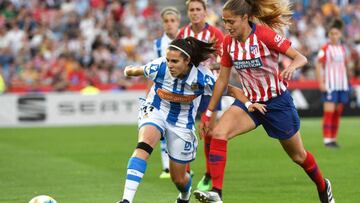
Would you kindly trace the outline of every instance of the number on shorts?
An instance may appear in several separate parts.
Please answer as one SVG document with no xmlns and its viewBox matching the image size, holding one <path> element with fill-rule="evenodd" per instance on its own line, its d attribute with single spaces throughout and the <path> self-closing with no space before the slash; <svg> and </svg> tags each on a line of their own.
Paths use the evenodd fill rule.
<svg viewBox="0 0 360 203">
<path fill-rule="evenodd" d="M 143 106 L 142 106 L 140 110 L 141 112 L 141 118 L 145 118 L 149 116 L 149 115 L 154 109 L 154 107 L 149 105 L 145 105 Z"/>
</svg>

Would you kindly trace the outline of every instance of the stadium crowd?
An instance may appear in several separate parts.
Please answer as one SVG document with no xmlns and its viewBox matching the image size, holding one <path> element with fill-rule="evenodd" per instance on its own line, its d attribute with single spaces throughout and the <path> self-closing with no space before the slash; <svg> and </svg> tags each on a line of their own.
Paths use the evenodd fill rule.
<svg viewBox="0 0 360 203">
<path fill-rule="evenodd" d="M 144 82 L 142 78 L 132 79 L 126 78 L 123 74 L 123 68 L 128 65 L 143 64 L 156 57 L 153 45 L 153 40 L 162 34 L 159 7 L 156 0 L 12 0 L 0 0 L 0 92 L 59 91 L 78 91 L 90 85 L 103 90 L 142 89 Z M 295 80 L 315 80 L 315 61 L 318 50 L 326 41 L 326 26 L 330 19 L 335 16 L 341 18 L 345 24 L 345 36 L 344 40 L 349 58 L 348 64 L 350 71 L 350 77 L 360 79 L 360 3 L 355 0 L 351 1 L 297 0 L 294 4 L 293 23 L 284 32 L 296 48 L 309 59 L 309 64 L 295 75 Z M 211 0 L 209 4 L 208 17 L 207 21 L 222 28 L 221 13 L 224 0 Z M 284 57 L 280 62 L 285 67 L 289 61 Z"/>
</svg>

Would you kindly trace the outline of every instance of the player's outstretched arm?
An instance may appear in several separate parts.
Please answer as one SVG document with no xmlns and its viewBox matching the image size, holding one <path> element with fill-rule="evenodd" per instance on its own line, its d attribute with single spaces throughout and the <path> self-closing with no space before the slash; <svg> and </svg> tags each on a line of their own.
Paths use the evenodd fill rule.
<svg viewBox="0 0 360 203">
<path fill-rule="evenodd" d="M 143 76 L 144 74 L 144 67 L 142 66 L 126 66 L 124 70 L 124 74 L 126 77 L 137 76 Z"/>
</svg>

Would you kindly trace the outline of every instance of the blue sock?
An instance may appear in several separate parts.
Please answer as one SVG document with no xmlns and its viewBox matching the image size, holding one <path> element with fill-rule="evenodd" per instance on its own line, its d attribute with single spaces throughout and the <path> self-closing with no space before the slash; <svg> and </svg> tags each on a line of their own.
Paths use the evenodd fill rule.
<svg viewBox="0 0 360 203">
<path fill-rule="evenodd" d="M 126 199 L 131 203 L 133 200 L 139 184 L 146 170 L 147 164 L 148 163 L 144 160 L 136 157 L 131 157 L 133 158 L 130 158 L 128 163 L 126 180 L 124 189 L 123 198 L 124 199 Z"/>
</svg>

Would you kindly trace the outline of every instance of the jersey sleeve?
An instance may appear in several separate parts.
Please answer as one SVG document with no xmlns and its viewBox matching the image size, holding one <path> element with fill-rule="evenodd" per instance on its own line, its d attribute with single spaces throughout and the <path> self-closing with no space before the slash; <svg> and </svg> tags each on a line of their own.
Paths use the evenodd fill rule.
<svg viewBox="0 0 360 203">
<path fill-rule="evenodd" d="M 230 35 L 227 35 L 224 40 L 222 46 L 221 61 L 221 65 L 225 67 L 232 67 L 233 63 L 233 62 L 229 53 L 229 48 L 231 43 L 231 39 Z"/>
<path fill-rule="evenodd" d="M 153 42 L 153 46 L 154 54 L 155 52 L 157 57 L 161 57 L 161 38 L 158 38 L 154 40 Z"/>
<path fill-rule="evenodd" d="M 204 75 L 204 91 L 203 95 L 209 95 L 211 96 L 213 92 L 215 85 L 216 77 L 209 69 L 204 67 L 200 67 L 199 69 Z"/>
<path fill-rule="evenodd" d="M 285 37 L 277 33 L 273 30 L 272 29 L 262 25 L 257 25 L 256 31 L 256 35 L 258 35 L 259 36 L 261 41 L 270 49 L 274 50 L 280 53 L 285 55 L 286 52 L 291 45 L 291 42 Z"/>
<path fill-rule="evenodd" d="M 160 68 L 161 64 L 163 60 L 162 60 L 163 58 L 162 57 L 155 60 L 154 60 L 143 66 L 144 68 L 144 76 L 149 79 L 155 81 L 156 78 Z"/>
<path fill-rule="evenodd" d="M 323 63 L 325 63 L 326 59 L 326 46 L 323 46 L 319 51 L 317 55 L 317 58 L 318 62 Z"/>
</svg>

